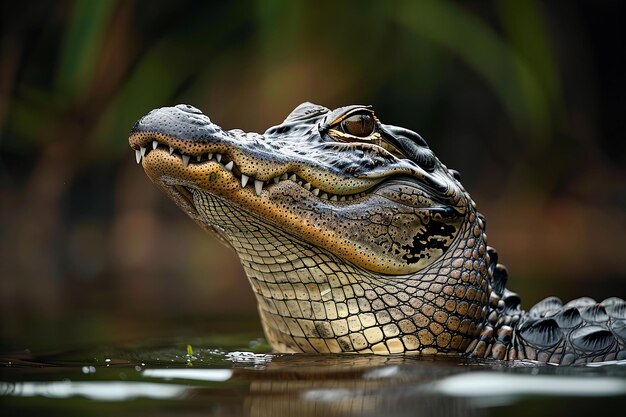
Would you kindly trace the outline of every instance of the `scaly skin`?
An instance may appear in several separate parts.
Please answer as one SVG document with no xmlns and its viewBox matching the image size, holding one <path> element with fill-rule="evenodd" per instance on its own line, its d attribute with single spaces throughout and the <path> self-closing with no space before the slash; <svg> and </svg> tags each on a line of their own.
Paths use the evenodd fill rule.
<svg viewBox="0 0 626 417">
<path fill-rule="evenodd" d="M 185 105 L 154 110 L 136 123 L 128 140 L 149 177 L 199 225 L 236 250 L 257 299 L 267 339 L 278 352 L 327 352 L 457 354 L 508 360 L 527 359 L 564 364 L 625 359 L 626 303 L 616 297 L 597 303 L 590 299 L 578 299 L 564 306 L 555 298 L 546 299 L 526 313 L 520 309 L 519 297 L 505 288 L 507 273 L 493 249 L 487 246 L 484 221 L 453 170 L 446 169 L 419 135 L 406 129 L 381 123 L 367 106 L 349 106 L 332 111 L 306 102 L 295 109 L 282 124 L 271 128 L 262 135 L 235 130 L 224 131 L 195 108 Z"/>
</svg>

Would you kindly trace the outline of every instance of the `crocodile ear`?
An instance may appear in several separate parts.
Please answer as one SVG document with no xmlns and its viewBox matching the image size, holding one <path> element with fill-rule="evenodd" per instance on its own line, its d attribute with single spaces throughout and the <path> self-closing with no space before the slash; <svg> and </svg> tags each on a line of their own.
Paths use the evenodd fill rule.
<svg viewBox="0 0 626 417">
<path fill-rule="evenodd" d="M 284 121 L 283 124 L 298 122 L 314 118 L 317 118 L 324 114 L 328 113 L 330 111 L 328 108 L 308 102 L 305 102 L 296 107 L 287 117 Z"/>
</svg>

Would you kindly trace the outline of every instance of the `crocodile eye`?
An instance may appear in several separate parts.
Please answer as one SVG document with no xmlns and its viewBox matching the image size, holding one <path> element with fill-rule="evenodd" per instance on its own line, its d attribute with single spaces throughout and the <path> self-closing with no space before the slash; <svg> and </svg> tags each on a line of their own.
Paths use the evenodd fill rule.
<svg viewBox="0 0 626 417">
<path fill-rule="evenodd" d="M 360 137 L 367 137 L 374 133 L 375 127 L 376 125 L 373 116 L 369 114 L 356 114 L 345 119 L 341 122 L 341 126 L 344 133 L 347 133 L 353 136 Z"/>
</svg>

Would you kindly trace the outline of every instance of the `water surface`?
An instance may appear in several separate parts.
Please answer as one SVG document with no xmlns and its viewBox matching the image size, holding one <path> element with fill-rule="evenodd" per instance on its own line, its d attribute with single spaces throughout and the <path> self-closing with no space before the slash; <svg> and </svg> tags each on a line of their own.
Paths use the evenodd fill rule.
<svg viewBox="0 0 626 417">
<path fill-rule="evenodd" d="M 462 416 L 574 416 L 626 410 L 626 364 L 612 363 L 573 367 L 558 367 L 527 362 L 510 363 L 443 357 L 352 355 L 272 355 L 260 335 L 230 330 L 216 337 L 152 341 L 51 352 L 12 351 L 0 354 L 0 408 L 2 416 L 140 415 L 215 416 Z"/>
</svg>

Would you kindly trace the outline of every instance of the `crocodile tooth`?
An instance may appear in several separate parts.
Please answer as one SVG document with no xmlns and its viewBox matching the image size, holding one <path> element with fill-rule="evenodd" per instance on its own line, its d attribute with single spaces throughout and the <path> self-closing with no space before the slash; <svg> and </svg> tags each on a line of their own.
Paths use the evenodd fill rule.
<svg viewBox="0 0 626 417">
<path fill-rule="evenodd" d="M 262 191 L 263 187 L 263 181 L 257 180 L 255 180 L 255 190 L 257 195 L 260 195 Z"/>
<path fill-rule="evenodd" d="M 190 156 L 188 155 L 182 155 L 182 158 L 183 164 L 186 168 L 188 165 L 190 160 Z"/>
<path fill-rule="evenodd" d="M 320 197 L 322 199 L 328 199 L 328 194 L 326 193 L 322 193 Z"/>
<path fill-rule="evenodd" d="M 278 177 L 274 177 L 273 180 L 274 183 L 278 183 L 280 180 L 280 178 Z"/>
<path fill-rule="evenodd" d="M 138 148 L 136 151 L 135 149 L 136 161 L 138 165 L 141 162 L 142 156 L 141 152 Z"/>
<path fill-rule="evenodd" d="M 140 152 L 142 157 L 145 156 L 146 152 L 146 148 L 144 147 L 140 147 Z"/>
<path fill-rule="evenodd" d="M 222 157 L 222 154 L 217 153 L 215 156 L 217 161 L 220 162 Z"/>
<path fill-rule="evenodd" d="M 155 140 L 153 140 L 152 143 L 152 149 L 155 150 L 157 148 L 158 144 L 159 143 Z"/>
<path fill-rule="evenodd" d="M 248 182 L 249 178 L 247 175 L 243 174 L 242 173 L 241 181 L 242 187 L 245 187 Z"/>
<path fill-rule="evenodd" d="M 213 157 L 213 153 L 208 153 L 207 158 L 209 160 L 211 160 Z"/>
<path fill-rule="evenodd" d="M 197 161 L 200 162 L 201 160 L 201 155 L 198 155 L 197 157 Z"/>
<path fill-rule="evenodd" d="M 290 180 L 295 182 L 297 178 L 295 174 L 293 174 L 289 177 L 289 181 Z"/>
<path fill-rule="evenodd" d="M 235 162 L 232 161 L 228 162 L 225 166 L 224 164 L 224 168 L 230 171 L 231 171 L 234 165 L 234 163 Z"/>
<path fill-rule="evenodd" d="M 320 192 L 321 191 L 317 188 L 315 188 L 311 191 L 314 195 L 318 196 Z"/>
<path fill-rule="evenodd" d="M 279 178 L 282 180 L 284 180 L 288 179 L 288 175 L 289 174 L 285 173 Z"/>
<path fill-rule="evenodd" d="M 334 201 L 338 201 L 338 199 L 336 195 L 332 195 L 334 196 L 330 197 L 330 200 Z"/>
<path fill-rule="evenodd" d="M 341 196 L 339 199 L 339 201 L 344 202 L 342 201 L 346 201 L 346 196 Z"/>
<path fill-rule="evenodd" d="M 174 151 L 174 148 L 170 146 L 169 149 L 169 154 L 172 155 Z"/>
<path fill-rule="evenodd" d="M 307 183 L 304 184 L 303 187 L 304 188 L 307 190 L 310 190 L 311 188 L 311 184 L 307 182 Z"/>
</svg>

